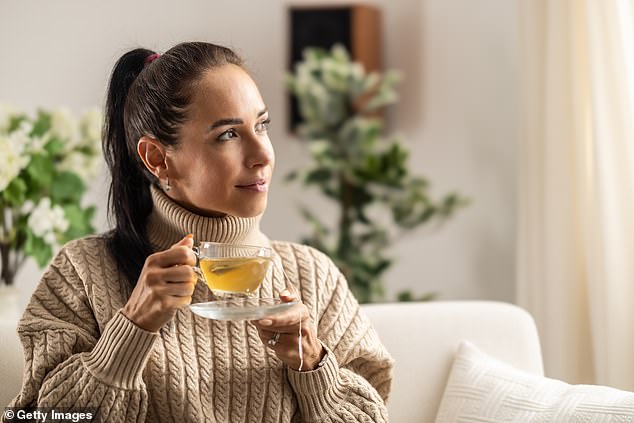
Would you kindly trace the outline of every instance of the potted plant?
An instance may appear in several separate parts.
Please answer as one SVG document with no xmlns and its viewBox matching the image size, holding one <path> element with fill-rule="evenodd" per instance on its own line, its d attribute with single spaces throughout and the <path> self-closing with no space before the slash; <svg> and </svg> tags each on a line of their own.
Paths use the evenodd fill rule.
<svg viewBox="0 0 634 423">
<path fill-rule="evenodd" d="M 58 246 L 72 239 L 94 232 L 91 222 L 95 209 L 82 203 L 88 180 L 95 175 L 100 158 L 101 113 L 95 110 L 87 112 L 77 119 L 67 109 L 40 110 L 33 117 L 6 106 L 0 106 L 0 285 L 9 286 L 13 284 L 17 272 L 28 256 L 32 257 L 41 268 L 47 264 Z"/>
<path fill-rule="evenodd" d="M 319 213 L 307 207 L 302 207 L 301 212 L 312 228 L 312 233 L 302 241 L 323 251 L 333 259 L 348 279 L 351 289 L 361 303 L 384 299 L 382 276 L 392 263 L 387 250 L 400 231 L 409 230 L 432 221 L 446 219 L 468 202 L 457 193 L 448 193 L 437 200 L 430 198 L 430 183 L 425 178 L 409 173 L 408 150 L 398 138 L 384 139 L 382 135 L 383 124 L 380 112 L 383 107 L 397 100 L 395 86 L 399 79 L 397 72 L 391 71 L 384 74 L 366 73 L 361 64 L 351 61 L 347 52 L 342 46 L 335 46 L 329 51 L 313 48 L 305 49 L 304 60 L 296 64 L 294 72 L 287 77 L 287 86 L 297 100 L 300 115 L 304 122 L 297 127 L 300 137 L 307 140 L 312 162 L 308 168 L 292 172 L 287 178 L 319 189 L 324 196 L 337 204 L 339 216 L 335 225 L 326 225 Z M 416 298 L 406 292 L 400 295 L 402 300 Z"/>
</svg>

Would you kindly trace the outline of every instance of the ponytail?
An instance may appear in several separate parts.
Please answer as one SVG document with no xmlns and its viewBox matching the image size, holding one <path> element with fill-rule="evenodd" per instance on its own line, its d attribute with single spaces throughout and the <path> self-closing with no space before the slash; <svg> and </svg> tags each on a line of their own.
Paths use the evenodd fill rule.
<svg viewBox="0 0 634 423">
<path fill-rule="evenodd" d="M 228 48 L 204 42 L 191 42 L 177 45 L 162 55 L 146 49 L 138 48 L 123 55 L 114 67 L 108 88 L 102 142 L 105 159 L 111 173 L 111 183 L 108 196 L 109 218 L 114 220 L 115 226 L 108 238 L 108 249 L 125 278 L 134 286 L 148 255 L 152 253 L 152 247 L 147 238 L 146 224 L 153 207 L 150 184 L 159 185 L 156 177 L 147 170 L 137 153 L 137 141 L 144 136 L 150 136 L 166 146 L 177 146 L 180 128 L 187 118 L 186 111 L 190 105 L 193 85 L 207 70 L 230 63 L 242 67 L 242 59 Z"/>
<path fill-rule="evenodd" d="M 125 108 L 127 95 L 133 83 L 144 68 L 146 58 L 155 53 L 145 49 L 136 49 L 127 53 L 119 59 L 113 71 L 108 90 L 105 111 L 105 120 L 102 139 L 104 156 L 111 173 L 111 183 L 108 196 L 109 217 L 115 219 L 116 227 L 108 239 L 109 252 L 114 256 L 121 271 L 131 283 L 135 283 L 145 259 L 151 252 L 145 231 L 145 221 L 152 209 L 152 202 L 149 186 L 150 182 L 139 162 L 134 143 L 126 141 Z"/>
</svg>

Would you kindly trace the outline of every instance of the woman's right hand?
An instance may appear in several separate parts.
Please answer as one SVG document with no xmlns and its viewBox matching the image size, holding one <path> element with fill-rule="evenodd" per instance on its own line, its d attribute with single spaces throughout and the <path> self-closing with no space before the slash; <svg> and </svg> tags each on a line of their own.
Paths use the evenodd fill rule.
<svg viewBox="0 0 634 423">
<path fill-rule="evenodd" d="M 196 264 L 196 258 L 192 250 L 193 244 L 193 235 L 188 235 L 167 250 L 150 255 L 146 260 L 136 285 L 122 312 L 131 321 L 144 330 L 156 332 L 175 315 L 178 309 L 191 303 L 191 299 L 195 288 L 197 276 L 192 267 Z"/>
</svg>

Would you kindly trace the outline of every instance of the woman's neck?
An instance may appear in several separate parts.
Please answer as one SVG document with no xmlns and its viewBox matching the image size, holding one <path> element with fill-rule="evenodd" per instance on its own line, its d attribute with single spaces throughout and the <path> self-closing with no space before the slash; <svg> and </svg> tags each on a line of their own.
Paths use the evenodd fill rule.
<svg viewBox="0 0 634 423">
<path fill-rule="evenodd" d="M 259 229 L 260 216 L 249 218 L 241 218 L 229 215 L 222 217 L 206 217 L 192 212 L 177 204 L 158 188 L 151 186 L 151 192 L 154 206 L 147 223 L 147 233 L 149 241 L 156 250 L 165 250 L 191 232 L 194 236 L 195 243 L 207 241 L 269 246 L 269 240 Z"/>
</svg>

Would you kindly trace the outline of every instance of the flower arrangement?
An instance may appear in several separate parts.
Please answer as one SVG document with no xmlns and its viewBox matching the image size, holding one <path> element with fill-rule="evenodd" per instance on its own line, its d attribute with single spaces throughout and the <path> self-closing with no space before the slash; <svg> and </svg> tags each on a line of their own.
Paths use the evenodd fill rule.
<svg viewBox="0 0 634 423">
<path fill-rule="evenodd" d="M 393 70 L 383 74 L 366 72 L 361 64 L 351 61 L 347 52 L 342 46 L 335 46 L 329 51 L 311 48 L 304 50 L 304 60 L 296 64 L 295 72 L 287 76 L 288 89 L 296 97 L 303 122 L 298 128 L 299 135 L 309 141 L 309 149 L 313 162 L 308 168 L 290 174 L 288 179 L 299 179 L 304 185 L 317 187 L 324 196 L 338 204 L 339 219 L 333 226 L 323 222 L 324 216 L 318 216 L 319 212 L 304 207 L 301 211 L 312 228 L 312 234 L 302 241 L 327 253 L 337 264 L 347 278 L 351 288 L 360 302 L 370 302 L 383 299 L 382 275 L 393 263 L 387 252 L 390 244 L 406 231 L 435 220 L 440 221 L 452 216 L 454 212 L 467 204 L 469 200 L 456 193 L 448 193 L 438 200 L 430 195 L 430 183 L 422 177 L 410 174 L 407 149 L 398 138 L 387 140 L 382 137 L 381 108 L 397 101 L 395 87 L 400 77 Z M 399 300 L 427 299 L 429 295 L 417 296 L 407 290 L 399 294 Z"/>
<path fill-rule="evenodd" d="M 7 106 L 0 105 L 0 285 L 11 285 L 19 268 L 28 257 L 33 257 L 40 267 L 46 265 L 59 245 L 78 237 L 94 232 L 91 222 L 95 210 L 94 206 L 83 206 L 82 201 L 88 179 L 95 177 L 100 159 L 101 112 L 94 110 L 86 112 L 78 120 L 67 109 L 41 110 L 31 116 Z"/>
</svg>

